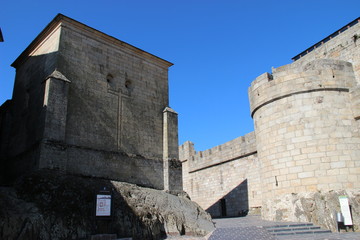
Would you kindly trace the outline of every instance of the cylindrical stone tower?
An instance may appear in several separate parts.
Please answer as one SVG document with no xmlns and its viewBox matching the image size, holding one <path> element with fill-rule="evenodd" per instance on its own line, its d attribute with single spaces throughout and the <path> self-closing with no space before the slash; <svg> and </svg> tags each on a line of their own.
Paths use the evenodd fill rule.
<svg viewBox="0 0 360 240">
<path fill-rule="evenodd" d="M 351 89 L 355 87 L 356 83 L 352 63 L 338 60 L 321 59 L 310 62 L 300 67 L 292 64 L 275 69 L 272 75 L 266 73 L 258 77 L 251 85 L 249 92 L 251 112 L 254 121 L 258 155 L 261 164 L 262 200 L 262 217 L 271 220 L 299 220 L 294 217 L 296 211 L 283 206 L 282 200 L 290 197 L 295 194 L 324 191 L 351 189 L 360 189 L 360 137 L 358 125 L 352 111 Z"/>
</svg>

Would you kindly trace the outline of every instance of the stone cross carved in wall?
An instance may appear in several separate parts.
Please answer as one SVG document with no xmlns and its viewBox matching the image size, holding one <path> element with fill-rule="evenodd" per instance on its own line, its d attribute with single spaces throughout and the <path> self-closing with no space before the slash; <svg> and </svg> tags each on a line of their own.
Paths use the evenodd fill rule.
<svg viewBox="0 0 360 240">
<path fill-rule="evenodd" d="M 116 135 L 117 149 L 119 150 L 123 148 L 123 144 L 122 132 L 124 126 L 123 119 L 127 114 L 131 114 L 132 113 L 126 110 L 130 109 L 124 105 L 130 100 L 133 89 L 132 81 L 131 81 L 126 72 L 119 72 L 115 77 L 111 74 L 108 74 L 106 78 L 107 82 L 107 93 L 114 95 L 118 98 L 118 105 L 116 110 L 117 112 L 117 130 Z M 101 71 L 103 71 L 103 67 L 101 64 L 100 67 Z"/>
</svg>

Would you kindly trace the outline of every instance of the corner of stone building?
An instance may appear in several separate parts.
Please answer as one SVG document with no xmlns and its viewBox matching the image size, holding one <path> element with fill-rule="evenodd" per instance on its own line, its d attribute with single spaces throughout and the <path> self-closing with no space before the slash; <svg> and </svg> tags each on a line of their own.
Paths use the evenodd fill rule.
<svg viewBox="0 0 360 240">
<path fill-rule="evenodd" d="M 181 162 L 179 158 L 178 139 L 178 113 L 176 112 L 170 107 L 166 107 L 163 112 L 163 150 L 164 186 L 164 190 L 171 192 L 179 192 L 183 190 L 182 177 L 182 166 Z"/>
<path fill-rule="evenodd" d="M 179 147 L 179 158 L 181 162 L 187 161 L 193 156 L 195 156 L 196 152 L 195 150 L 194 143 L 190 141 L 186 141 L 181 145 Z"/>
</svg>

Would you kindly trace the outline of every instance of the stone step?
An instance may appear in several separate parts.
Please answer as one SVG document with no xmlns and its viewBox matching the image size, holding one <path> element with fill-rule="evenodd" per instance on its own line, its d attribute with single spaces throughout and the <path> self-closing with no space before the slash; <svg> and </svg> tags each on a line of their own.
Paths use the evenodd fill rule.
<svg viewBox="0 0 360 240">
<path fill-rule="evenodd" d="M 268 229 L 271 228 L 281 228 L 296 227 L 308 227 L 315 226 L 311 223 L 291 223 L 287 224 L 278 224 L 264 227 Z"/>
<path fill-rule="evenodd" d="M 278 225 L 268 226 L 265 228 L 269 231 L 281 231 L 295 229 L 302 229 L 317 228 L 321 228 L 316 226 L 315 226 L 311 223 L 305 223 L 301 224 L 288 224 Z"/>
<path fill-rule="evenodd" d="M 311 234 L 332 233 L 330 232 L 332 231 L 319 228 L 321 227 L 315 226 L 311 223 L 301 223 L 297 224 L 289 224 L 277 225 L 269 226 L 265 227 L 269 233 L 270 232 L 273 235 L 291 235 L 310 234 Z"/>
<path fill-rule="evenodd" d="M 321 229 L 317 230 L 306 230 L 294 231 L 284 232 L 276 233 L 272 233 L 272 235 L 280 236 L 281 235 L 293 235 L 310 234 L 317 234 L 330 233 L 332 232 L 328 230 L 324 230 Z"/>
<path fill-rule="evenodd" d="M 322 228 L 315 226 L 311 226 L 313 227 L 304 227 L 288 228 L 280 228 L 270 229 L 266 229 L 270 232 L 274 232 L 274 233 L 278 232 L 295 231 L 311 230 L 315 230 L 320 229 Z"/>
</svg>

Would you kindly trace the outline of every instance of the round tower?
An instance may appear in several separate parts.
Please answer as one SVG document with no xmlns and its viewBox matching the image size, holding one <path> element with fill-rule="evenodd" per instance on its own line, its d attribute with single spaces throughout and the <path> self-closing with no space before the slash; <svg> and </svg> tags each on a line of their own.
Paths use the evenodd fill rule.
<svg viewBox="0 0 360 240">
<path fill-rule="evenodd" d="M 273 75 L 266 73 L 258 77 L 251 85 L 249 92 L 251 112 L 254 121 L 258 155 L 261 164 L 262 200 L 262 212 L 263 218 L 271 220 L 297 220 L 295 210 L 284 207 L 282 200 L 290 197 L 294 194 L 360 188 L 360 136 L 358 126 L 353 115 L 350 91 L 356 84 L 353 68 L 351 63 L 339 60 L 319 59 L 301 66 L 290 64 L 273 70 Z"/>
</svg>

